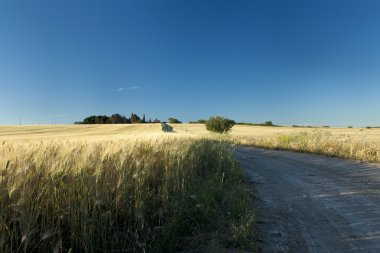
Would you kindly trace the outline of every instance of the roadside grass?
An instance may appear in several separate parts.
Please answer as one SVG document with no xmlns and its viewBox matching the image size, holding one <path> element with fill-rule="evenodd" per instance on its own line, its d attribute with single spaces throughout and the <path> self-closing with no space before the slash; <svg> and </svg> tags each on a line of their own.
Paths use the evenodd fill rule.
<svg viewBox="0 0 380 253">
<path fill-rule="evenodd" d="M 380 142 L 369 138 L 364 138 L 358 135 L 350 135 L 333 133 L 332 131 L 322 130 L 316 130 L 309 132 L 285 133 L 281 133 L 270 135 L 257 137 L 247 136 L 242 136 L 232 139 L 238 144 L 248 145 L 265 148 L 301 152 L 342 158 L 351 159 L 369 162 L 380 162 Z"/>
<path fill-rule="evenodd" d="M 252 211 L 251 194 L 248 186 L 244 183 L 245 175 L 233 158 L 228 143 L 203 138 L 173 137 L 159 135 L 155 137 L 139 137 L 127 139 L 119 137 L 110 138 L 68 139 L 40 139 L 29 141 L 3 140 L 0 145 L 0 252 L 175 252 L 208 251 L 213 248 L 232 248 L 239 249 L 252 248 L 253 235 L 251 230 L 256 217 Z"/>
<path fill-rule="evenodd" d="M 179 132 L 182 134 L 186 131 L 187 135 L 203 136 L 208 138 L 228 141 L 232 143 L 270 149 L 284 150 L 322 155 L 369 162 L 380 163 L 380 130 L 373 128 L 369 129 L 365 128 L 311 128 L 279 127 L 251 126 L 240 125 L 234 126 L 230 134 L 217 136 L 206 132 L 204 125 L 198 124 L 175 125 L 174 131 Z"/>
</svg>

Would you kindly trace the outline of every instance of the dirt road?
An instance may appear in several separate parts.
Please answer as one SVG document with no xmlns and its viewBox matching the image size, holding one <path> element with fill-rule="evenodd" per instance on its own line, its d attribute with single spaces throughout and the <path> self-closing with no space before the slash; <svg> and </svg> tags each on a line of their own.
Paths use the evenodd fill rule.
<svg viewBox="0 0 380 253">
<path fill-rule="evenodd" d="M 272 151 L 246 147 L 238 147 L 235 152 L 237 158 L 246 170 L 255 186 L 256 196 L 255 206 L 258 218 L 257 227 L 257 242 L 258 252 L 331 252 L 335 253 L 360 252 L 380 252 L 380 165 L 370 164 L 365 164 L 355 161 L 282 151 Z"/>
</svg>

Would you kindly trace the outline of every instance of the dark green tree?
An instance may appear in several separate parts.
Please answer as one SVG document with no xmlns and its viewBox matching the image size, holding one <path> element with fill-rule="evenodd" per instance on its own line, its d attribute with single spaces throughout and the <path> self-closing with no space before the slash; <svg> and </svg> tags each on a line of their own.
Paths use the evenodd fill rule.
<svg viewBox="0 0 380 253">
<path fill-rule="evenodd" d="M 129 120 L 126 117 L 119 114 L 113 114 L 110 118 L 109 116 L 108 122 L 112 124 L 124 124 L 128 123 Z"/>
<path fill-rule="evenodd" d="M 92 116 L 90 116 L 86 118 L 83 120 L 83 124 L 95 124 L 96 122 L 96 116 L 94 115 Z"/>
<path fill-rule="evenodd" d="M 132 113 L 130 119 L 131 123 L 141 123 L 141 121 L 140 117 L 136 114 Z"/>
<path fill-rule="evenodd" d="M 182 122 L 175 118 L 168 118 L 168 123 L 177 124 L 183 123 Z"/>
<path fill-rule="evenodd" d="M 222 133 L 228 133 L 236 123 L 232 120 L 219 116 L 215 116 L 217 117 L 210 117 L 208 121 L 205 123 L 206 127 L 206 129 L 213 132 Z"/>
<path fill-rule="evenodd" d="M 266 126 L 273 126 L 273 125 L 272 121 L 267 121 L 263 124 Z"/>
<path fill-rule="evenodd" d="M 98 115 L 100 116 L 96 116 L 95 120 L 95 124 L 107 124 L 109 119 L 109 117 L 105 115 Z"/>
</svg>

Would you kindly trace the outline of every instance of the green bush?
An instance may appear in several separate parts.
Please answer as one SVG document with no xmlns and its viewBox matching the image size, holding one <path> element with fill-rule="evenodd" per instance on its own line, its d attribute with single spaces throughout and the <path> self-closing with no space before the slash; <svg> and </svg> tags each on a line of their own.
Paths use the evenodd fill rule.
<svg viewBox="0 0 380 253">
<path fill-rule="evenodd" d="M 207 130 L 210 131 L 220 133 L 228 133 L 236 123 L 232 120 L 219 116 L 215 116 L 217 117 L 210 117 L 208 121 L 205 123 L 206 127 Z"/>
</svg>

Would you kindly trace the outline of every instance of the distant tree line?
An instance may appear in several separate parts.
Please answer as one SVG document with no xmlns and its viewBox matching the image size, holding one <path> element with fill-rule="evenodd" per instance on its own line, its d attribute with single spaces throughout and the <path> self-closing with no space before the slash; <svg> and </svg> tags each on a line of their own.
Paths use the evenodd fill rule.
<svg viewBox="0 0 380 253">
<path fill-rule="evenodd" d="M 141 119 L 136 113 L 131 113 L 130 117 L 128 119 L 126 116 L 119 114 L 114 114 L 110 116 L 104 115 L 95 115 L 87 117 L 82 121 L 80 122 L 75 122 L 75 124 L 127 124 L 146 123 L 161 123 L 161 121 L 156 118 L 156 119 L 152 121 L 151 119 L 147 120 L 146 121 L 145 113 Z"/>
<path fill-rule="evenodd" d="M 263 123 L 252 123 L 240 122 L 236 124 L 240 125 L 244 125 L 259 126 L 273 126 L 278 127 L 281 125 L 276 125 L 272 123 L 274 122 L 270 121 L 267 121 Z"/>
<path fill-rule="evenodd" d="M 200 119 L 196 121 L 192 121 L 188 122 L 191 124 L 205 124 L 207 121 L 208 120 Z"/>
<path fill-rule="evenodd" d="M 182 122 L 175 118 L 168 118 L 168 123 L 175 124 L 181 124 Z"/>
<path fill-rule="evenodd" d="M 236 123 L 236 121 L 234 124 L 238 125 L 242 125 L 259 126 L 271 126 L 278 127 L 281 125 L 276 125 L 271 121 L 267 121 L 263 123 L 254 123 L 240 122 Z M 205 124 L 210 120 L 200 119 L 196 121 L 191 121 L 188 123 L 193 124 Z"/>
</svg>

